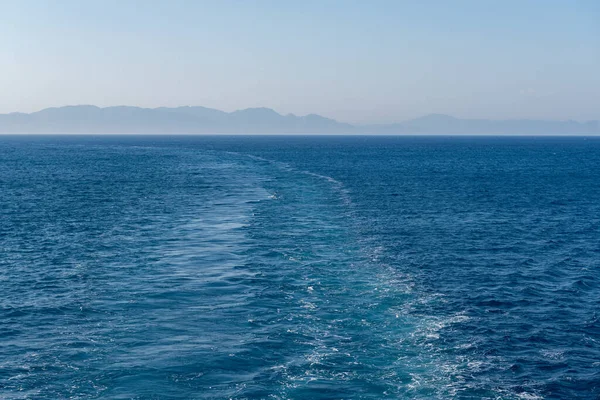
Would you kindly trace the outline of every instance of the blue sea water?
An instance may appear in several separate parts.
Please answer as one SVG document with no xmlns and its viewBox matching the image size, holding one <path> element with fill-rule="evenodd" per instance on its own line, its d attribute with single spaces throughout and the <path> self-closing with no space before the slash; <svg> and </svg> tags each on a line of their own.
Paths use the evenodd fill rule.
<svg viewBox="0 0 600 400">
<path fill-rule="evenodd" d="M 0 399 L 154 398 L 159 399 L 600 399 L 600 139 L 535 137 L 166 137 L 0 136 Z"/>
</svg>

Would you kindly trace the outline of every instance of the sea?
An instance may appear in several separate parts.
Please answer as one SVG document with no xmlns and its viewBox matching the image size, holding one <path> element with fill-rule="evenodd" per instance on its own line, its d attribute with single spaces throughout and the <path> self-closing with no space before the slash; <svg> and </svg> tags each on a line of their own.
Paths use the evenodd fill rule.
<svg viewBox="0 0 600 400">
<path fill-rule="evenodd" d="M 600 399 L 600 137 L 311 136 L 0 136 L 0 399 Z"/>
</svg>

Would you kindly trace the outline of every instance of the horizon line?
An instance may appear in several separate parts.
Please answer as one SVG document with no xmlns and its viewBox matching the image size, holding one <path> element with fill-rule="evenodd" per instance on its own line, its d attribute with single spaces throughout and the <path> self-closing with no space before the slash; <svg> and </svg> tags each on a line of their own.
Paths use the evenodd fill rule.
<svg viewBox="0 0 600 400">
<path fill-rule="evenodd" d="M 446 134 L 442 133 L 434 134 L 423 133 L 419 134 L 411 133 L 374 133 L 370 134 L 366 133 L 288 133 L 220 133 L 113 133 L 109 132 L 103 133 L 6 133 L 0 132 L 0 137 L 18 136 L 37 137 L 100 137 L 104 136 L 117 137 L 195 137 L 197 136 L 210 137 L 311 137 L 315 136 L 322 137 L 417 137 L 422 138 L 426 137 L 430 138 L 443 137 L 476 137 L 499 138 L 513 137 L 530 138 L 567 138 L 571 137 L 584 138 L 600 138 L 600 133 L 595 134 L 585 133 L 576 133 L 570 134 L 566 133 L 546 134 L 516 134 L 512 133 L 502 134 L 484 134 L 468 133 L 462 134 L 452 133 Z"/>
</svg>

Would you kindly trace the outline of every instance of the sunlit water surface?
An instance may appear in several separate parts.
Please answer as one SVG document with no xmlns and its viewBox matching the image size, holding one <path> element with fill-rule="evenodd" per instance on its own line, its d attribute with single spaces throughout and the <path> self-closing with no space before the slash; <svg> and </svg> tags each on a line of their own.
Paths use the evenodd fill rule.
<svg viewBox="0 0 600 400">
<path fill-rule="evenodd" d="M 592 399 L 600 397 L 600 138 L 311 137 L 20 137 L 0 137 L 0 398 L 372 399 L 391 398 L 422 399 Z"/>
</svg>

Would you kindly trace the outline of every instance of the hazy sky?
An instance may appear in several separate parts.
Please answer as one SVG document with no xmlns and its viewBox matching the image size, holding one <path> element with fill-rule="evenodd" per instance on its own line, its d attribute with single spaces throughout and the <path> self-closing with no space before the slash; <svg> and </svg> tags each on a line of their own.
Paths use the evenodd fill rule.
<svg viewBox="0 0 600 400">
<path fill-rule="evenodd" d="M 32 112 L 46 107 L 73 104 L 160 106 L 199 105 L 231 111 L 241 108 L 267 106 L 283 113 L 317 113 L 348 122 L 392 122 L 435 112 L 477 118 L 600 119 L 600 1 L 554 0 L 393 1 L 342 0 L 204 1 L 50 0 L 44 1 L 0 0 L 0 113 L 17 111 Z"/>
</svg>

